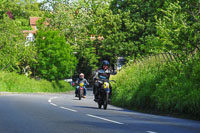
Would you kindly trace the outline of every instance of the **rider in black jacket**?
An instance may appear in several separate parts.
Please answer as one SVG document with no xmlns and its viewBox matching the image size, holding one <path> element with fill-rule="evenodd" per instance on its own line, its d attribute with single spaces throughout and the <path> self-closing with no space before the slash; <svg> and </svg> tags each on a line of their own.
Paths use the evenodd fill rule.
<svg viewBox="0 0 200 133">
<path fill-rule="evenodd" d="M 98 101 L 98 96 L 100 85 L 100 83 L 98 81 L 99 79 L 108 80 L 108 82 L 110 77 L 111 71 L 109 68 L 109 63 L 110 65 L 109 61 L 105 60 L 102 62 L 102 64 L 101 68 L 97 69 L 94 78 L 93 76 L 94 82 L 94 84 L 93 93 L 95 97 L 94 101 Z M 110 83 L 109 88 L 110 86 L 109 100 L 110 100 L 112 93 L 112 88 L 110 82 L 109 85 Z"/>
</svg>

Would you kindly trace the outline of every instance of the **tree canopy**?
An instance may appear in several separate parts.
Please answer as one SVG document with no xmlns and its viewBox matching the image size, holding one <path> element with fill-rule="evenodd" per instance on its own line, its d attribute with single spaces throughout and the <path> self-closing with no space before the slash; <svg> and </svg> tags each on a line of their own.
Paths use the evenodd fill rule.
<svg viewBox="0 0 200 133">
<path fill-rule="evenodd" d="M 37 57 L 37 63 L 35 64 L 33 64 L 34 69 L 36 72 L 37 76 L 50 80 L 59 80 L 72 76 L 72 71 L 74 71 L 76 67 L 77 61 L 74 55 L 73 56 L 73 51 L 71 50 L 71 46 L 67 43 L 66 42 L 64 37 L 63 34 L 58 31 L 53 30 L 45 31 L 40 30 L 37 34 L 36 45 L 37 50 L 37 54 L 36 59 Z"/>
<path fill-rule="evenodd" d="M 0 46 L 10 45 L 16 48 L 15 42 L 23 42 L 24 40 L 20 33 L 20 31 L 30 28 L 29 23 L 29 16 L 37 16 L 42 18 L 42 23 L 38 24 L 38 29 L 41 29 L 36 38 L 36 47 L 43 49 L 44 47 L 37 44 L 45 44 L 49 50 L 45 49 L 47 53 L 63 47 L 65 45 L 72 53 L 76 52 L 77 63 L 72 64 L 71 68 L 77 73 L 84 72 L 88 77 L 100 64 L 101 60 L 105 59 L 109 60 L 111 64 L 115 64 L 117 57 L 123 56 L 128 60 L 133 60 L 142 56 L 164 52 L 173 52 L 184 56 L 190 53 L 196 53 L 199 49 L 199 17 L 200 9 L 198 0 L 164 0 L 149 1 L 143 0 L 136 0 L 132 1 L 128 0 L 79 0 L 75 1 L 65 0 L 45 0 L 41 3 L 37 3 L 35 0 L 31 1 L 14 0 L 10 2 L 6 0 L 0 0 L 0 19 L 3 23 L 0 24 L 3 30 L 1 30 L 2 40 Z M 10 61 L 14 66 L 15 62 L 20 62 L 20 64 L 29 64 L 33 66 L 34 62 L 39 62 L 38 58 L 42 59 L 43 57 L 48 63 L 49 59 L 43 55 L 38 56 L 29 53 L 36 53 L 40 51 L 33 46 L 29 47 L 20 47 L 21 50 L 29 48 L 30 51 L 19 55 L 25 55 L 16 57 L 19 53 L 19 49 L 16 55 L 10 56 L 15 61 L 1 59 L 1 69 L 5 69 L 8 63 L 6 61 Z M 33 69 L 35 75 L 42 75 L 46 78 L 51 79 L 57 79 L 71 76 L 66 64 L 63 68 L 52 68 L 50 72 L 63 71 L 64 68 L 67 73 L 66 73 L 57 77 L 50 77 L 46 75 L 49 72 L 45 72 L 38 67 Z M 48 34 L 56 35 L 59 39 L 53 37 L 53 36 L 49 37 L 50 42 L 41 39 L 43 34 Z M 1 48 L 1 58 L 7 54 L 9 54 L 9 47 L 6 51 Z M 26 58 L 26 63 L 21 63 L 25 56 Z M 14 68 L 7 70 L 16 70 L 16 64 Z M 48 25 L 41 24 L 47 21 Z M 3 32 L 7 28 L 9 32 Z M 56 44 L 57 49 L 52 44 Z M 51 41 L 51 37 L 55 39 Z M 77 64 L 76 71 L 74 69 Z M 68 61 L 68 54 L 66 58 Z M 44 30 L 46 28 L 48 32 Z"/>
</svg>

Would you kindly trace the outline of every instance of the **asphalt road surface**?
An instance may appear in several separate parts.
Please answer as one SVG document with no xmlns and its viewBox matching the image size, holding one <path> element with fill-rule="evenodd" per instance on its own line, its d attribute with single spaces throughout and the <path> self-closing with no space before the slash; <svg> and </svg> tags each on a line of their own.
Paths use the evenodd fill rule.
<svg viewBox="0 0 200 133">
<path fill-rule="evenodd" d="M 74 93 L 60 94 L 4 94 L 0 93 L 0 133 L 200 133 L 200 122 L 191 120 L 172 118 L 174 117 L 166 117 L 162 116 L 145 114 L 136 112 L 121 108 L 109 105 L 108 106 L 107 110 L 102 109 L 98 109 L 97 104 L 93 100 L 93 96 L 91 91 L 88 91 L 88 94 L 86 98 L 78 101 L 78 98 L 74 97 Z"/>
</svg>

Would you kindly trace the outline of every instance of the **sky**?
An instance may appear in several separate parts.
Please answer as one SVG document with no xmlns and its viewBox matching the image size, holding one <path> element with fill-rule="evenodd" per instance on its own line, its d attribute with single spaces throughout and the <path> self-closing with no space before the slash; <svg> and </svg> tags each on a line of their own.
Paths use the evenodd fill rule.
<svg viewBox="0 0 200 133">
<path fill-rule="evenodd" d="M 37 2 L 42 2 L 44 0 L 37 0 Z M 70 2 L 74 0 L 69 0 Z"/>
<path fill-rule="evenodd" d="M 37 0 L 37 2 L 42 2 L 44 0 Z"/>
</svg>

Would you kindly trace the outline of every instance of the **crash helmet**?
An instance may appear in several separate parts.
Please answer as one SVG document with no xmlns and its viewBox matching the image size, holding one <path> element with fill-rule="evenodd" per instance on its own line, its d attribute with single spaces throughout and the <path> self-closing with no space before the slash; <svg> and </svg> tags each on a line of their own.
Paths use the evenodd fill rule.
<svg viewBox="0 0 200 133">
<path fill-rule="evenodd" d="M 102 65 L 102 66 L 105 65 L 109 66 L 109 64 L 110 64 L 108 60 L 103 60 Z"/>
<path fill-rule="evenodd" d="M 82 79 L 84 78 L 84 74 L 82 73 L 80 73 L 79 78 Z"/>
</svg>

